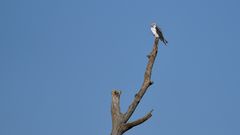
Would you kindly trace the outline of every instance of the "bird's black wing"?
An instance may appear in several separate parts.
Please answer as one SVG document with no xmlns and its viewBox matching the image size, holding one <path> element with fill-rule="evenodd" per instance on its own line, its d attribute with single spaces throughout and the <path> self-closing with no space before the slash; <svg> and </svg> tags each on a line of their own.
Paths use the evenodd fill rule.
<svg viewBox="0 0 240 135">
<path fill-rule="evenodd" d="M 157 26 L 156 29 L 159 36 L 159 39 L 166 45 L 168 42 L 164 37 L 162 32 L 160 28 Z"/>
</svg>

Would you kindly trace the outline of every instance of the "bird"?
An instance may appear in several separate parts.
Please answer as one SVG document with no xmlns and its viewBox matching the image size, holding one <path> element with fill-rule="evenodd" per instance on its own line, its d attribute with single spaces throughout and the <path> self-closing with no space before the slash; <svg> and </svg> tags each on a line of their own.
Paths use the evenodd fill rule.
<svg viewBox="0 0 240 135">
<path fill-rule="evenodd" d="M 155 37 L 160 39 L 166 46 L 168 42 L 166 39 L 165 39 L 161 30 L 157 25 L 156 23 L 152 23 L 151 26 L 151 30 L 153 34 Z"/>
</svg>

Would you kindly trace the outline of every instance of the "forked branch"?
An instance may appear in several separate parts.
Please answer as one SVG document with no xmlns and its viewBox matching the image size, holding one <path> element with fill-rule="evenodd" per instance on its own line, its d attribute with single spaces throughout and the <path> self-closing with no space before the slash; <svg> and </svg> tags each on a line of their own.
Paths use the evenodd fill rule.
<svg viewBox="0 0 240 135">
<path fill-rule="evenodd" d="M 111 135 L 121 135 L 125 132 L 133 127 L 141 124 L 149 119 L 152 115 L 152 111 L 151 111 L 143 117 L 136 120 L 132 122 L 128 122 L 128 121 L 134 112 L 147 90 L 153 83 L 151 80 L 152 69 L 154 64 L 155 59 L 157 55 L 158 50 L 158 46 L 159 38 L 156 37 L 154 41 L 154 43 L 153 48 L 151 52 L 148 56 L 148 61 L 144 76 L 144 80 L 140 89 L 136 95 L 132 102 L 128 108 L 127 112 L 123 114 L 120 110 L 120 98 L 121 92 L 116 90 L 115 89 L 112 93 L 112 105 L 111 109 L 112 117 L 112 130 Z"/>
</svg>

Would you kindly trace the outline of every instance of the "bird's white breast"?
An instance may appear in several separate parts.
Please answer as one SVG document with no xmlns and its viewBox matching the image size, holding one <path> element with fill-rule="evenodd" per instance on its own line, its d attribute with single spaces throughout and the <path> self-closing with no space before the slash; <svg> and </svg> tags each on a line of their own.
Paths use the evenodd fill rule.
<svg viewBox="0 0 240 135">
<path fill-rule="evenodd" d="M 156 28 L 152 27 L 151 26 L 151 30 L 153 34 L 155 37 L 159 37 L 159 35 L 157 33 Z"/>
</svg>

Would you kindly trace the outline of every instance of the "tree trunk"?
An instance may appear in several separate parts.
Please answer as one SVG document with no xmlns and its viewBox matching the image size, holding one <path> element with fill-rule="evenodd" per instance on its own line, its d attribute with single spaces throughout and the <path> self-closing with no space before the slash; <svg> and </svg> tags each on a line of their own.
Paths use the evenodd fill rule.
<svg viewBox="0 0 240 135">
<path fill-rule="evenodd" d="M 113 90 L 112 93 L 112 103 L 111 107 L 112 121 L 112 128 L 111 135 L 121 135 L 127 131 L 128 130 L 136 126 L 141 124 L 149 119 L 152 115 L 152 110 L 144 116 L 132 122 L 128 122 L 128 121 L 134 112 L 136 108 L 140 102 L 142 98 L 147 90 L 153 83 L 151 80 L 151 75 L 154 62 L 157 55 L 158 50 L 158 46 L 159 38 L 155 38 L 153 49 L 149 55 L 147 56 L 148 58 L 148 62 L 144 76 L 144 80 L 140 89 L 136 94 L 135 97 L 132 102 L 129 106 L 127 112 L 123 113 L 121 113 L 120 106 L 120 101 L 121 91 L 117 90 Z"/>
</svg>

